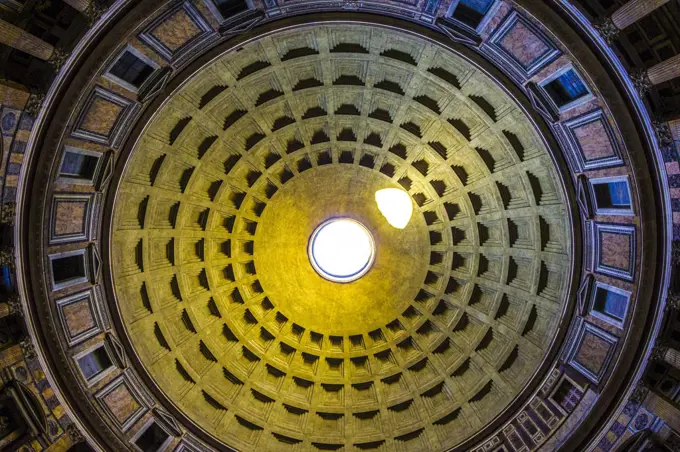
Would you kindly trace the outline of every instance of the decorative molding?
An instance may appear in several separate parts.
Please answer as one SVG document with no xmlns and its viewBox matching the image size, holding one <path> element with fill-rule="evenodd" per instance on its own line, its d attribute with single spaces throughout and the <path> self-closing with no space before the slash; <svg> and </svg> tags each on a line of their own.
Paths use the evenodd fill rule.
<svg viewBox="0 0 680 452">
<path fill-rule="evenodd" d="M 259 10 L 249 10 L 241 14 L 224 22 L 219 29 L 221 36 L 226 37 L 231 37 L 248 31 L 259 24 L 265 17 L 264 13 Z"/>
<path fill-rule="evenodd" d="M 649 392 L 649 388 L 646 387 L 645 383 L 641 380 L 639 380 L 636 385 L 631 395 L 629 400 L 634 403 L 641 404 L 644 400 Z"/>
<path fill-rule="evenodd" d="M 103 315 L 100 308 L 94 288 L 91 288 L 86 291 L 76 293 L 60 299 L 56 300 L 56 305 L 61 327 L 70 348 L 86 340 L 99 334 L 105 330 L 105 324 Z M 93 324 L 91 328 L 81 331 L 71 331 L 65 309 L 69 306 L 78 303 L 87 303 L 89 309 Z"/>
<path fill-rule="evenodd" d="M 83 241 L 87 241 L 91 239 L 90 234 L 91 230 L 90 225 L 93 215 L 93 193 L 55 193 L 51 205 L 51 210 L 50 215 L 51 219 L 49 235 L 49 243 L 52 245 L 56 244 Z M 67 206 L 70 204 L 82 206 L 81 226 L 79 231 L 59 234 L 57 231 L 60 226 L 60 221 L 72 223 L 79 219 L 73 214 L 60 218 L 58 214 L 58 209 L 63 206 Z"/>
<path fill-rule="evenodd" d="M 191 59 L 196 56 L 199 51 L 218 39 L 219 36 L 191 1 L 184 1 L 169 9 L 159 16 L 148 26 L 138 36 L 140 40 L 149 46 L 163 58 L 168 61 L 176 67 L 182 67 Z M 185 14 L 193 24 L 199 31 L 198 34 L 188 39 L 176 48 L 172 48 L 165 44 L 154 32 L 163 24 L 168 21 L 174 16 L 182 12 Z"/>
<path fill-rule="evenodd" d="M 609 365 L 613 358 L 614 354 L 619 338 L 586 321 L 582 318 L 577 322 L 576 333 L 568 351 L 566 360 L 569 365 L 593 383 L 599 385 L 603 380 L 609 369 Z M 588 364 L 596 364 L 581 361 L 582 357 L 580 355 L 586 336 L 591 336 L 602 343 L 608 345 L 604 358 L 598 361 L 599 369 L 588 368 Z"/>
<path fill-rule="evenodd" d="M 24 373 L 30 371 L 33 375 L 42 377 L 35 383 L 50 383 L 43 389 L 47 404 L 40 402 L 47 413 L 51 412 L 63 428 L 77 417 L 83 434 L 94 449 L 128 450 L 129 445 L 118 429 L 106 419 L 87 388 L 81 384 L 71 358 L 71 354 L 59 337 L 49 282 L 50 264 L 44 256 L 45 248 L 43 214 L 37 207 L 47 205 L 53 192 L 53 165 L 27 165 L 28 161 L 36 161 L 40 155 L 50 157 L 61 151 L 59 146 L 66 140 L 74 124 L 71 112 L 77 113 L 88 93 L 89 85 L 99 74 L 104 56 L 100 52 L 105 41 L 116 47 L 116 37 L 127 36 L 138 26 L 164 8 L 168 3 L 160 0 L 147 0 L 140 2 L 122 0 L 114 2 L 99 21 L 76 41 L 72 55 L 53 81 L 46 95 L 44 109 L 36 108 L 31 122 L 27 111 L 22 120 L 24 126 L 33 130 L 27 135 L 17 190 L 17 203 L 25 214 L 16 218 L 17 230 L 26 233 L 16 244 L 26 265 L 17 274 L 16 283 L 28 310 L 26 329 L 39 347 L 40 361 L 29 361 L 27 366 L 20 362 L 13 368 Z M 36 228 L 28 227 L 29 212 L 41 212 L 34 218 L 41 226 Z M 61 107 L 66 115 L 49 115 L 45 113 Z M 65 92 L 70 89 L 80 91 L 78 95 L 66 96 Z M 40 438 L 40 443 L 33 444 L 43 450 L 48 446 Z M 68 438 L 61 437 L 57 444 L 68 444 Z M 28 180 L 34 181 L 31 186 L 25 186 Z M 57 438 L 50 434 L 50 440 Z M 34 259 L 39 254 L 42 259 Z"/>
<path fill-rule="evenodd" d="M 85 439 L 80 431 L 75 425 L 76 424 L 70 424 L 66 427 L 65 431 L 66 433 L 70 438 L 72 443 L 75 444 L 85 442 Z"/>
<path fill-rule="evenodd" d="M 52 55 L 48 61 L 53 67 L 55 72 L 59 72 L 70 55 L 71 54 L 64 49 L 59 48 L 55 48 Z"/>
<path fill-rule="evenodd" d="M 669 287 L 666 303 L 666 311 L 670 310 L 674 310 L 676 311 L 680 310 L 680 293 L 675 292 Z"/>
<path fill-rule="evenodd" d="M 172 416 L 165 410 L 159 406 L 153 407 L 153 412 L 156 418 L 157 422 L 162 423 L 166 428 L 166 429 L 172 436 L 177 437 L 181 436 L 183 432 L 179 424 L 173 416 Z"/>
<path fill-rule="evenodd" d="M 24 112 L 33 118 L 37 117 L 40 110 L 42 108 L 42 104 L 45 98 L 45 95 L 40 93 L 31 93 L 24 108 Z"/>
<path fill-rule="evenodd" d="M 650 92 L 653 85 L 649 78 L 648 73 L 646 69 L 642 69 L 640 70 L 636 70 L 630 73 L 630 77 L 632 82 L 640 97 L 644 97 L 646 94 Z"/>
<path fill-rule="evenodd" d="M 583 279 L 583 281 L 577 293 L 577 298 L 580 316 L 584 317 L 587 315 L 589 308 L 589 301 L 591 297 L 591 293 L 593 288 L 594 276 L 589 272 Z"/>
<path fill-rule="evenodd" d="M 163 91 L 173 73 L 173 69 L 170 67 L 165 67 L 155 71 L 155 72 L 146 83 L 142 86 L 138 92 L 138 100 L 143 103 L 149 102 L 151 100 Z"/>
<path fill-rule="evenodd" d="M 129 365 L 123 346 L 120 342 L 116 336 L 109 332 L 106 335 L 106 340 L 109 345 L 110 350 L 111 349 L 114 360 L 117 366 L 122 369 L 126 369 Z"/>
<path fill-rule="evenodd" d="M 114 160 L 113 155 L 113 151 L 109 151 L 102 157 L 103 163 L 100 167 L 98 174 L 97 180 L 95 182 L 95 189 L 99 195 L 106 190 L 111 179 L 113 172 L 113 166 Z"/>
<path fill-rule="evenodd" d="M 458 25 L 458 23 L 450 19 L 441 17 L 436 19 L 435 24 L 443 33 L 456 43 L 463 44 L 472 47 L 478 47 L 482 41 L 479 36 Z"/>
<path fill-rule="evenodd" d="M 129 126 L 133 121 L 139 109 L 139 104 L 130 99 L 126 98 L 106 89 L 101 86 L 97 85 L 90 93 L 86 101 L 83 105 L 72 132 L 71 137 L 90 141 L 114 148 L 118 148 L 121 144 L 127 132 L 129 132 Z M 107 133 L 100 133 L 83 128 L 83 124 L 86 118 L 95 102 L 107 102 L 119 108 L 120 111 L 111 125 Z"/>
<path fill-rule="evenodd" d="M 675 144 L 671 129 L 667 121 L 656 119 L 652 121 L 652 122 L 656 135 L 659 147 L 663 150 L 672 150 Z"/>
<path fill-rule="evenodd" d="M 0 266 L 6 266 L 10 268 L 10 269 L 14 269 L 16 264 L 15 260 L 14 247 L 7 245 L 2 245 L 0 248 Z"/>
<path fill-rule="evenodd" d="M 418 2 L 407 0 L 386 2 L 378 0 L 327 0 L 284 2 L 278 2 L 278 6 L 274 0 L 264 0 L 267 17 L 291 16 L 299 14 L 310 13 L 319 13 L 327 11 L 336 11 L 341 10 L 353 12 L 363 12 L 376 14 L 380 14 L 386 16 L 395 16 L 414 21 L 420 21 L 429 25 L 433 24 L 432 15 L 423 12 L 423 7 L 428 10 L 430 1 L 421 2 L 421 7 L 418 7 Z"/>
<path fill-rule="evenodd" d="M 503 68 L 508 70 L 509 75 L 516 75 L 512 77 L 521 82 L 528 79 L 541 69 L 561 55 L 559 48 L 535 25 L 516 10 L 513 10 L 506 15 L 501 24 L 481 47 L 482 52 L 485 53 Z M 538 39 L 546 49 L 542 54 L 534 56 L 532 60 L 528 62 L 523 62 L 518 59 L 516 55 L 511 54 L 507 48 L 503 47 L 502 42 L 517 26 L 522 26 Z"/>
<path fill-rule="evenodd" d="M 34 345 L 30 339 L 29 338 L 25 338 L 20 342 L 20 346 L 25 359 L 31 359 L 36 357 L 36 351 Z"/>
<path fill-rule="evenodd" d="M 93 396 L 98 400 L 102 409 L 115 425 L 119 427 L 121 431 L 125 432 L 131 428 L 149 409 L 141 396 L 137 391 L 135 385 L 131 384 L 129 379 L 127 373 L 123 373 L 109 383 Z M 137 406 L 136 408 L 127 410 L 129 413 L 126 419 L 118 419 L 110 406 L 106 402 L 106 397 L 115 391 L 120 391 L 122 387 L 127 392 Z"/>
<path fill-rule="evenodd" d="M 86 19 L 86 21 L 89 27 L 92 27 L 99 19 L 109 8 L 95 0 L 91 0 L 87 9 L 83 13 Z"/>
<path fill-rule="evenodd" d="M 181 442 L 175 450 L 175 452 L 212 452 L 214 449 L 206 445 L 197 438 L 190 434 L 185 434 L 183 437 Z"/>
<path fill-rule="evenodd" d="M 38 437 L 47 433 L 47 418 L 43 410 L 42 405 L 35 393 L 27 386 L 17 379 L 10 379 L 5 385 L 2 391 L 2 398 L 9 397 L 15 404 L 32 437 Z"/>
<path fill-rule="evenodd" d="M 0 224 L 9 226 L 13 226 L 15 222 L 16 210 L 16 203 L 12 202 L 8 202 L 0 205 Z"/>
<path fill-rule="evenodd" d="M 12 293 L 7 295 L 6 302 L 8 306 L 9 315 L 14 315 L 23 316 L 23 310 L 21 301 L 19 293 Z"/>
<path fill-rule="evenodd" d="M 593 208 L 590 193 L 588 180 L 586 176 L 581 173 L 577 178 L 577 202 L 582 211 L 582 215 L 587 219 L 593 219 Z"/>
<path fill-rule="evenodd" d="M 543 90 L 539 89 L 538 85 L 533 82 L 528 82 L 524 88 L 532 106 L 548 123 L 553 124 L 559 120 L 558 112 L 554 109 L 551 102 L 547 99 Z"/>
<path fill-rule="evenodd" d="M 624 164 L 617 138 L 603 110 L 597 109 L 561 123 L 560 124 L 568 145 L 564 152 L 576 166 L 574 172 L 580 172 L 607 167 L 619 166 Z M 576 131 L 580 128 L 585 127 L 598 122 L 600 123 L 609 142 L 612 149 L 612 155 L 599 158 L 588 159 L 584 152 L 582 144 L 579 140 Z"/>
<path fill-rule="evenodd" d="M 100 280 L 101 276 L 102 263 L 101 258 L 96 243 L 90 243 L 88 247 L 89 253 L 89 262 L 91 266 L 91 270 L 90 275 L 92 284 L 98 284 Z"/>
<path fill-rule="evenodd" d="M 621 31 L 614 23 L 611 17 L 608 17 L 593 25 L 595 28 L 609 45 L 613 45 L 615 41 L 619 36 Z"/>
<path fill-rule="evenodd" d="M 594 223 L 594 263 L 596 272 L 629 281 L 633 281 L 635 274 L 636 248 L 636 230 L 635 226 L 612 224 Z M 627 258 L 627 267 L 625 268 L 608 265 L 602 261 L 604 241 L 601 236 L 606 233 L 618 235 L 628 238 L 629 248 Z"/>
<path fill-rule="evenodd" d="M 668 347 L 661 342 L 658 342 L 652 349 L 650 356 L 650 360 L 655 361 L 663 361 L 664 359 L 665 353 L 667 352 L 668 348 Z"/>
</svg>

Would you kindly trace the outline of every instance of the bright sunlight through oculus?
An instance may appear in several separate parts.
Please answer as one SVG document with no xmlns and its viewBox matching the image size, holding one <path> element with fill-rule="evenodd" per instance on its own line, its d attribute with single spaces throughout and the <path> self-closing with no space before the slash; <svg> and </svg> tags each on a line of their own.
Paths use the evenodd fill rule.
<svg viewBox="0 0 680 452">
<path fill-rule="evenodd" d="M 346 218 L 336 218 L 325 222 L 319 226 L 311 236 L 308 250 L 311 264 L 317 272 L 326 279 L 337 282 L 349 282 L 359 279 L 370 269 L 375 257 L 375 248 L 373 239 L 369 231 L 360 223 L 354 220 Z"/>
</svg>

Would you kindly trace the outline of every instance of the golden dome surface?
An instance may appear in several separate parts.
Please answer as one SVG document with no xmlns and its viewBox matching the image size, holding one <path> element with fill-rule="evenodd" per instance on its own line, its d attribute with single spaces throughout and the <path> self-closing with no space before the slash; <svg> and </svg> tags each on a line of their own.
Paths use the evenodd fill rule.
<svg viewBox="0 0 680 452">
<path fill-rule="evenodd" d="M 353 165 L 327 165 L 305 172 L 285 185 L 262 215 L 258 227 L 263 233 L 256 236 L 254 259 L 260 283 L 267 288 L 267 296 L 285 316 L 314 331 L 338 336 L 367 334 L 395 320 L 410 305 L 423 283 L 429 262 L 429 245 L 427 227 L 422 215 L 412 219 L 405 230 L 399 230 L 388 224 L 379 211 L 373 198 L 375 191 L 395 185 L 389 178 L 376 171 Z M 373 236 L 377 252 L 374 264 L 365 276 L 351 283 L 341 284 L 324 279 L 316 273 L 308 259 L 307 244 L 316 226 L 332 217 L 350 217 L 367 227 Z"/>
<path fill-rule="evenodd" d="M 531 120 L 497 82 L 457 53 L 423 38 L 379 26 L 328 24 L 277 31 L 220 56 L 195 73 L 164 103 L 137 141 L 117 190 L 111 248 L 116 298 L 134 348 L 160 389 L 203 429 L 230 446 L 245 450 L 267 450 L 263 430 L 305 448 L 364 443 L 424 434 L 421 450 L 446 450 L 492 421 L 514 398 L 541 363 L 559 324 L 568 289 L 572 249 L 564 190 L 551 156 Z M 321 279 L 309 263 L 306 244 L 317 225 L 337 215 L 357 219 L 369 229 L 376 242 L 376 262 L 364 277 L 347 285 Z M 403 231 L 388 225 L 375 203 L 376 190 L 399 187 L 409 192 L 414 204 L 414 215 Z"/>
</svg>

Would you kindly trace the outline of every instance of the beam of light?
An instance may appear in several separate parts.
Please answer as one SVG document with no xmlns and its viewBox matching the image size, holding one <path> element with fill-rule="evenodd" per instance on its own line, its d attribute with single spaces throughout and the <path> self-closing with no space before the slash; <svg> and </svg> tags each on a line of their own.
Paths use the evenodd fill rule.
<svg viewBox="0 0 680 452">
<path fill-rule="evenodd" d="M 413 206 L 410 196 L 405 191 L 395 188 L 379 189 L 375 194 L 375 199 L 379 210 L 391 226 L 400 229 L 404 229 L 409 222 L 413 212 Z"/>
</svg>

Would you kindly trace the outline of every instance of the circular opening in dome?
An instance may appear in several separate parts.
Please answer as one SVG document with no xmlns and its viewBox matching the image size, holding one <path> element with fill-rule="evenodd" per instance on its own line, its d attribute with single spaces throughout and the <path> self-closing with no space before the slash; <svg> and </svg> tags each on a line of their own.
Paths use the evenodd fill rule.
<svg viewBox="0 0 680 452">
<path fill-rule="evenodd" d="M 335 218 L 325 222 L 318 226 L 310 238 L 308 252 L 310 261 L 316 272 L 324 278 L 331 281 L 345 283 L 357 280 L 367 273 L 374 261 L 375 255 L 375 247 L 372 235 L 364 225 L 352 219 L 346 218 Z"/>
</svg>

